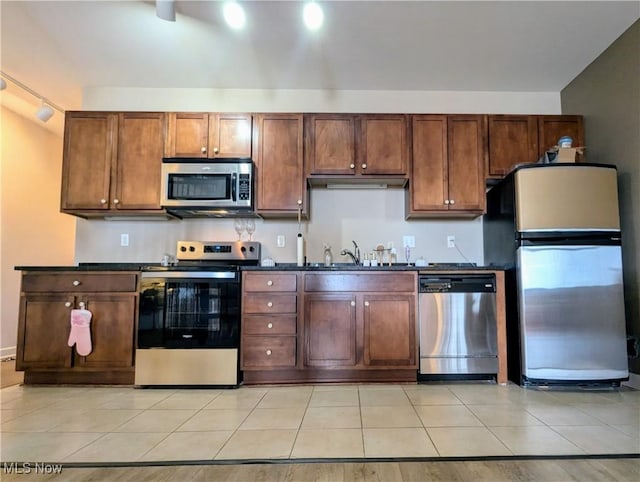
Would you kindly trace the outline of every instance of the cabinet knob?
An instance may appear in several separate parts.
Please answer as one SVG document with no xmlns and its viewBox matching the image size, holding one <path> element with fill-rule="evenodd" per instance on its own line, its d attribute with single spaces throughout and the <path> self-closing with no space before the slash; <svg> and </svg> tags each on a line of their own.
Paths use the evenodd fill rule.
<svg viewBox="0 0 640 482">
<path fill-rule="evenodd" d="M 297 203 L 300 207 L 303 203 L 304 202 L 300 199 L 299 200 L 298 198 Z"/>
<path fill-rule="evenodd" d="M 73 305 L 72 304 L 71 302 L 65 302 L 65 307 L 69 308 Z"/>
<path fill-rule="evenodd" d="M 271 308 L 272 306 L 273 308 L 273 304 L 270 300 L 267 304 L 267 307 Z"/>
<path fill-rule="evenodd" d="M 119 204 L 119 199 L 115 198 L 113 202 L 115 203 L 113 204 Z"/>
<path fill-rule="evenodd" d="M 100 200 L 101 205 L 102 204 L 106 204 L 107 202 L 107 200 L 103 198 Z"/>
<path fill-rule="evenodd" d="M 266 353 L 267 356 L 270 356 L 272 354 L 272 350 L 268 349 L 267 349 L 265 353 Z"/>
<path fill-rule="evenodd" d="M 207 150 L 206 147 L 202 147 L 201 150 L 202 153 L 205 154 Z"/>
<path fill-rule="evenodd" d="M 355 301 L 351 301 L 350 304 L 353 308 L 356 304 Z"/>
<path fill-rule="evenodd" d="M 453 200 L 450 200 L 450 204 L 452 205 L 455 204 L 455 200 L 451 199 Z"/>
<path fill-rule="evenodd" d="M 274 328 L 273 327 L 273 322 L 272 324 L 271 322 L 267 324 L 267 328 L 270 329 Z"/>
<path fill-rule="evenodd" d="M 215 147 L 213 151 L 214 151 L 214 154 L 218 154 L 219 152 L 219 148 L 217 147 Z"/>
<path fill-rule="evenodd" d="M 362 169 L 366 169 L 367 168 L 367 164 L 365 163 L 364 163 L 361 165 Z"/>
<path fill-rule="evenodd" d="M 78 286 L 82 283 L 78 280 L 75 280 L 72 282 L 73 286 Z"/>
<path fill-rule="evenodd" d="M 268 280 L 267 282 L 267 286 L 271 286 L 273 285 L 273 281 L 272 280 Z"/>
<path fill-rule="evenodd" d="M 365 301 L 364 304 L 364 306 L 368 307 L 370 304 L 368 301 Z"/>
<path fill-rule="evenodd" d="M 446 199 L 444 201 L 445 206 L 446 204 L 447 206 L 450 202 L 450 200 Z"/>
<path fill-rule="evenodd" d="M 354 169 L 355 168 L 355 164 L 353 163 L 351 163 L 350 166 L 351 169 Z"/>
</svg>

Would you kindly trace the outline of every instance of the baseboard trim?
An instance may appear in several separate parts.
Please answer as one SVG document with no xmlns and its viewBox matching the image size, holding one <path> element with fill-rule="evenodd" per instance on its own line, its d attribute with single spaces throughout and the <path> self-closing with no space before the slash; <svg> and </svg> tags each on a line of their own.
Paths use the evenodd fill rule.
<svg viewBox="0 0 640 482">
<path fill-rule="evenodd" d="M 10 347 L 0 348 L 0 360 L 15 358 L 16 354 L 16 346 L 14 346 Z"/>
</svg>

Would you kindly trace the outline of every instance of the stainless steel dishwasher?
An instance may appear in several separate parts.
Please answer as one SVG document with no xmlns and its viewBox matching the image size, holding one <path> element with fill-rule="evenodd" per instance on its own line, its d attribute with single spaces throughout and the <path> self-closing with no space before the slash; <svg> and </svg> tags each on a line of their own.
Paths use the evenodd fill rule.
<svg viewBox="0 0 640 482">
<path fill-rule="evenodd" d="M 419 302 L 420 360 L 419 379 L 476 378 L 485 378 L 496 374 L 498 367 L 497 354 L 495 277 L 491 275 L 439 275 L 419 274 Z"/>
</svg>

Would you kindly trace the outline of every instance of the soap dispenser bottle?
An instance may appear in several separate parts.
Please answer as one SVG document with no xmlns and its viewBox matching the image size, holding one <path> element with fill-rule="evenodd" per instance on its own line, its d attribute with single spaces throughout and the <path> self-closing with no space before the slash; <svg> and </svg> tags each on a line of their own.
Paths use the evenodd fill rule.
<svg viewBox="0 0 640 482">
<path fill-rule="evenodd" d="M 333 263 L 333 258 L 330 245 L 324 244 L 324 266 L 326 267 L 330 267 Z"/>
</svg>

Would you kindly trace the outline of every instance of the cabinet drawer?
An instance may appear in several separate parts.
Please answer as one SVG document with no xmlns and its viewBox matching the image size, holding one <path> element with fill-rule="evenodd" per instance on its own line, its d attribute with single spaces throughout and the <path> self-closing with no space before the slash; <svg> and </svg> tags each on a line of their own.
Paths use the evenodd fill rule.
<svg viewBox="0 0 640 482">
<path fill-rule="evenodd" d="M 243 296 L 242 303 L 244 313 L 270 314 L 271 313 L 297 313 L 297 295 L 293 294 L 280 294 L 260 293 L 258 294 L 252 294 Z"/>
<path fill-rule="evenodd" d="M 297 290 L 297 275 L 294 273 L 272 273 L 245 273 L 245 277 L 243 283 L 243 290 L 246 292 L 289 292 Z"/>
<path fill-rule="evenodd" d="M 260 367 L 295 367 L 296 361 L 296 338 L 288 336 L 244 336 L 243 341 L 242 352 L 243 368 Z"/>
<path fill-rule="evenodd" d="M 365 273 L 352 273 L 308 273 L 304 274 L 304 290 L 307 292 L 347 292 L 351 291 L 366 292 L 415 292 L 417 289 L 417 282 L 415 273 L 408 272 L 400 273 L 377 272 Z"/>
<path fill-rule="evenodd" d="M 263 316 L 259 315 L 250 315 L 242 317 L 242 332 L 247 335 L 295 335 L 297 331 L 297 319 L 296 315 L 275 315 L 271 316 L 267 315 Z"/>
<path fill-rule="evenodd" d="M 135 292 L 137 289 L 137 273 L 93 273 L 67 272 L 55 273 L 51 272 L 49 273 L 26 273 L 22 279 L 22 291 L 27 292 Z"/>
</svg>

